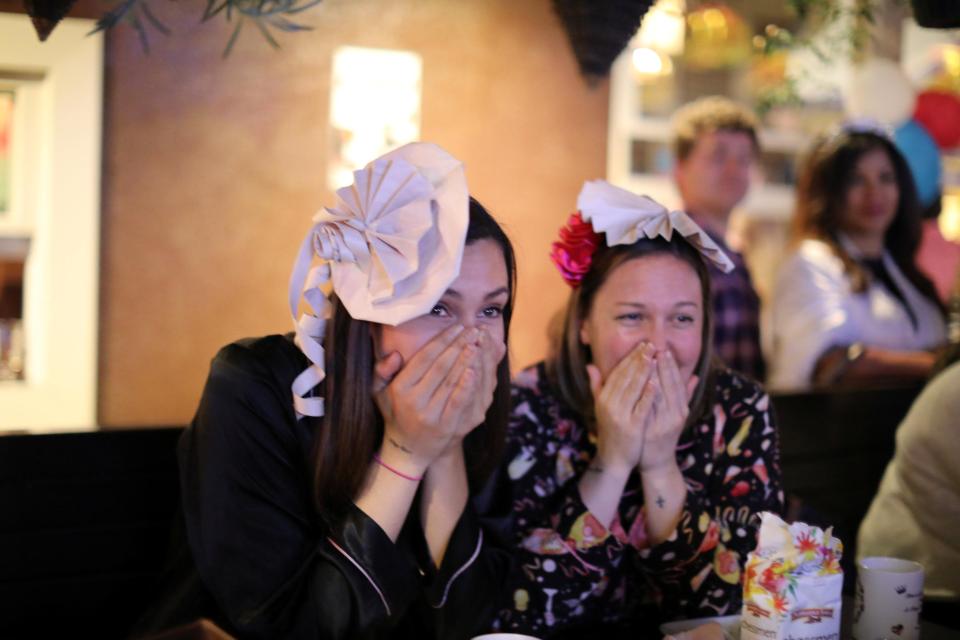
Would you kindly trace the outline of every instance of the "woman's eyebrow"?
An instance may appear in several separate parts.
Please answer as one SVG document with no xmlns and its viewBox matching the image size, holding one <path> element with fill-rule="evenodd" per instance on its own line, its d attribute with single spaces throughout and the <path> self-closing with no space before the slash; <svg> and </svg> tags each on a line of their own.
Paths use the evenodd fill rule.
<svg viewBox="0 0 960 640">
<path fill-rule="evenodd" d="M 640 309 L 644 309 L 648 306 L 645 303 L 624 301 L 614 303 L 619 306 L 624 306 L 636 308 Z M 684 306 L 688 306 L 699 307 L 698 303 L 694 301 L 680 301 L 673 305 L 674 308 Z"/>
<path fill-rule="evenodd" d="M 499 288 L 488 293 L 484 297 L 484 299 L 489 299 L 497 297 L 504 294 L 509 295 L 509 289 L 506 287 L 499 287 Z M 462 299 L 462 294 L 454 288 L 448 288 L 444 295 L 453 297 L 458 299 Z"/>
</svg>

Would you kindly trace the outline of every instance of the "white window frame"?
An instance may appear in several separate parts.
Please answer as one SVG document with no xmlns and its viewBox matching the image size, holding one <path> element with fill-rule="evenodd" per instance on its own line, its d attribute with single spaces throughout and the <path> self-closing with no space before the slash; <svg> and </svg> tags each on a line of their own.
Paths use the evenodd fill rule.
<svg viewBox="0 0 960 640">
<path fill-rule="evenodd" d="M 670 118 L 641 116 L 636 101 L 643 98 L 637 89 L 631 65 L 631 47 L 628 46 L 613 63 L 610 75 L 610 103 L 607 152 L 607 180 L 626 189 L 647 195 L 672 208 L 680 208 L 681 200 L 672 176 L 631 172 L 631 143 L 636 140 L 669 144 L 673 135 Z M 755 178 L 747 197 L 739 207 L 746 215 L 783 221 L 789 220 L 793 206 L 794 192 L 791 186 L 765 183 Z M 770 129 L 761 129 L 758 133 L 762 148 L 796 154 L 809 142 L 804 136 L 787 134 Z"/>
<path fill-rule="evenodd" d="M 11 211 L 0 220 L 0 239 L 9 245 L 29 240 L 29 252 L 24 275 L 25 380 L 0 382 L 0 431 L 23 430 L 33 432 L 72 431 L 96 428 L 98 333 L 103 51 L 103 34 L 88 35 L 95 25 L 93 20 L 63 19 L 46 42 L 40 42 L 27 15 L 0 13 L 0 83 L 15 85 L 16 97 L 12 146 L 13 165 Z"/>
</svg>

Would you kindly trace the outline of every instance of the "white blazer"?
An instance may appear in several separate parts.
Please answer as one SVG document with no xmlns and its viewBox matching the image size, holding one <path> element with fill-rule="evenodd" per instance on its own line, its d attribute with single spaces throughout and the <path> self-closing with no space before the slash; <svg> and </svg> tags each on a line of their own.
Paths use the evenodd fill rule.
<svg viewBox="0 0 960 640">
<path fill-rule="evenodd" d="M 946 324 L 940 309 L 909 282 L 886 251 L 882 257 L 884 266 L 903 294 L 917 321 L 916 329 L 899 299 L 874 279 L 864 292 L 852 293 L 850 279 L 844 272 L 842 261 L 827 243 L 809 239 L 802 242 L 796 251 L 783 262 L 777 275 L 770 312 L 767 319 L 769 376 L 768 387 L 780 390 L 797 390 L 809 387 L 816 362 L 831 347 L 861 342 L 865 345 L 905 351 L 930 349 L 944 343 L 946 336 Z M 848 240 L 840 238 L 844 247 L 855 258 L 860 254 Z"/>
</svg>

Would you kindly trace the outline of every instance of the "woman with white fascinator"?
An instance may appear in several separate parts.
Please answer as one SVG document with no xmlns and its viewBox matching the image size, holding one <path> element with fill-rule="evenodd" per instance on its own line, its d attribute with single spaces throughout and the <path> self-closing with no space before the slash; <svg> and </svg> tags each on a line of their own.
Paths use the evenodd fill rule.
<svg viewBox="0 0 960 640">
<path fill-rule="evenodd" d="M 504 465 L 511 482 L 517 566 L 498 615 L 497 628 L 548 637 L 597 635 L 599 625 L 607 625 L 604 637 L 646 637 L 662 621 L 740 613 L 743 563 L 755 545 L 756 513 L 783 510 L 777 435 L 768 396 L 756 383 L 714 363 L 712 356 L 710 286 L 705 260 L 729 270 L 731 261 L 683 211 L 670 211 L 651 200 L 598 180 L 584 184 L 576 212 L 561 231 L 551 256 L 572 291 L 549 357 L 517 376 Z"/>
<path fill-rule="evenodd" d="M 339 190 L 337 206 L 321 210 L 303 243 L 290 281 L 290 306 L 295 322 L 295 333 L 243 340 L 223 348 L 213 361 L 197 414 L 179 443 L 185 532 L 189 545 L 178 583 L 160 606 L 152 628 L 204 616 L 240 637 L 289 638 L 469 637 L 489 627 L 493 601 L 509 557 L 486 536 L 472 499 L 497 460 L 509 409 L 509 369 L 506 346 L 514 292 L 514 258 L 510 242 L 492 217 L 468 193 L 461 163 L 434 144 L 413 143 L 387 154 L 355 173 L 353 185 Z M 302 297 L 306 311 L 297 319 Z"/>
</svg>

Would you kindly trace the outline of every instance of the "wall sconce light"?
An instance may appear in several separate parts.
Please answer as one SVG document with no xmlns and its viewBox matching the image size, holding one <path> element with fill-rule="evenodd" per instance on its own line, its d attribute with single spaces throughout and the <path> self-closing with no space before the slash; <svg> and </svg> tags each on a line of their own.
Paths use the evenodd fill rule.
<svg viewBox="0 0 960 640">
<path fill-rule="evenodd" d="M 334 52 L 330 109 L 331 151 L 328 167 L 328 184 L 331 189 L 336 189 L 351 183 L 353 171 L 360 169 L 369 161 L 396 147 L 419 139 L 422 72 L 422 61 L 420 56 L 412 52 L 354 47 L 340 47 Z"/>
</svg>

